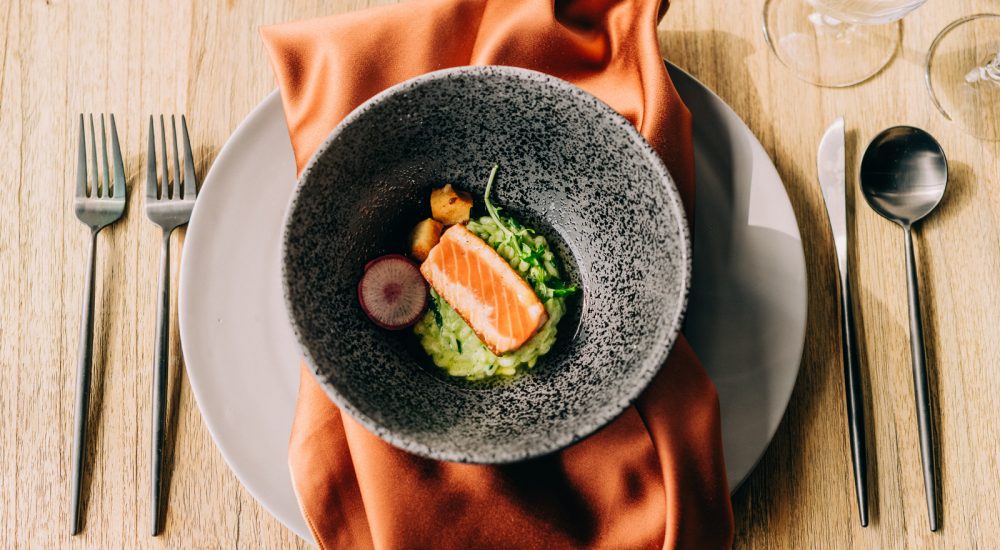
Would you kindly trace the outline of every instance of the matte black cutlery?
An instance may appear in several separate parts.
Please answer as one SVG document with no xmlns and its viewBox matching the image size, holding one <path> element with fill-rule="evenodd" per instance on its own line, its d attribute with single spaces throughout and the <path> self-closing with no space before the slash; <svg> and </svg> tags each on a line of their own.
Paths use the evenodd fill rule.
<svg viewBox="0 0 1000 550">
<path fill-rule="evenodd" d="M 97 236 L 102 229 L 120 219 L 125 210 L 126 196 L 124 166 L 114 116 L 110 115 L 111 137 L 111 154 L 114 171 L 113 180 L 109 168 L 107 136 L 104 115 L 100 117 L 101 153 L 103 180 L 98 169 L 98 151 L 93 115 L 89 115 L 90 129 L 90 173 L 88 178 L 86 136 L 84 114 L 79 119 L 78 171 L 76 190 L 73 203 L 76 217 L 89 228 L 91 234 L 85 285 L 85 297 L 83 301 L 79 346 L 74 439 L 72 466 L 71 533 L 77 534 L 82 526 L 80 505 L 88 418 L 92 363 L 94 288 Z"/>
<path fill-rule="evenodd" d="M 914 224 L 932 212 L 944 195 L 948 180 L 948 170 L 946 157 L 938 142 L 925 131 L 907 126 L 900 126 L 887 129 L 874 138 L 864 154 L 861 165 L 861 187 L 867 202 L 881 216 L 900 225 L 904 231 L 904 236 L 909 306 L 910 342 L 915 398 L 920 440 L 921 456 L 930 530 L 935 531 L 938 527 L 938 517 L 932 421 L 919 299 L 919 289 L 911 229 Z"/>
<path fill-rule="evenodd" d="M 839 116 L 825 133 L 819 146 L 817 158 L 817 168 L 819 180 L 834 240 L 838 263 L 840 291 L 843 358 L 848 422 L 857 501 L 861 525 L 868 526 L 869 512 L 863 390 L 855 332 L 848 262 L 848 240 L 846 214 L 845 141 L 844 119 Z"/>
<path fill-rule="evenodd" d="M 161 114 L 159 119 L 161 146 L 162 175 L 158 186 L 154 122 L 152 115 L 149 121 L 148 150 L 147 155 L 146 210 L 147 217 L 162 229 L 162 241 L 153 373 L 152 398 L 151 469 L 151 533 L 154 537 L 160 533 L 162 525 L 160 520 L 165 411 L 167 392 L 167 368 L 169 347 L 170 267 L 170 237 L 174 229 L 188 222 L 195 203 L 197 188 L 193 157 L 185 116 L 181 117 L 183 137 L 184 171 L 181 176 L 175 117 L 171 116 L 173 155 L 173 179 L 170 179 L 164 118 Z"/>
</svg>

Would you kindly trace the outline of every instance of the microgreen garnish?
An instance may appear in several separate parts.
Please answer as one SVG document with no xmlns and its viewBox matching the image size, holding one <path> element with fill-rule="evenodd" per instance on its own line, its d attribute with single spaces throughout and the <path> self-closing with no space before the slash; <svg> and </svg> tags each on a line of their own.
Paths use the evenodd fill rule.
<svg viewBox="0 0 1000 550">
<path fill-rule="evenodd" d="M 544 241 L 536 242 L 535 231 L 522 225 L 513 218 L 501 218 L 499 209 L 494 206 L 490 200 L 490 196 L 499 167 L 496 163 L 491 170 L 484 195 L 484 203 L 490 217 L 504 233 L 505 237 L 499 245 L 505 245 L 514 251 L 518 259 L 528 266 L 525 277 L 532 285 L 537 295 L 545 300 L 570 295 L 577 291 L 577 287 L 569 285 L 551 274 L 558 272 L 555 266 L 555 260 Z"/>
<path fill-rule="evenodd" d="M 494 164 L 491 170 L 484 195 L 484 202 L 487 210 L 490 216 L 497 224 L 508 236 L 508 238 L 513 238 L 514 236 L 513 232 L 504 224 L 499 215 L 499 210 L 493 206 L 489 198 L 495 178 L 499 168 L 499 164 Z"/>
</svg>

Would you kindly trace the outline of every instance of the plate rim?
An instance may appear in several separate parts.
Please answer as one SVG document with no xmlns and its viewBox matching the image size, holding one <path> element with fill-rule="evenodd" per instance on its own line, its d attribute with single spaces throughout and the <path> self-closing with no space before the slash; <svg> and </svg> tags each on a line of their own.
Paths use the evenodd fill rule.
<svg viewBox="0 0 1000 550">
<path fill-rule="evenodd" d="M 191 272 L 190 262 L 184 261 L 188 254 L 181 253 L 178 275 L 177 315 L 181 350 L 188 381 L 204 424 L 220 454 L 243 488 L 269 513 L 290 530 L 308 542 L 316 544 L 309 530 L 303 531 L 294 527 L 295 521 L 282 511 L 273 506 L 259 493 L 257 488 L 245 480 L 250 476 L 220 441 L 220 426 L 206 414 L 204 403 L 207 397 L 204 393 L 205 387 L 195 383 L 195 376 L 191 375 L 189 353 L 183 344 L 197 333 L 191 325 L 192 321 L 184 322 L 191 318 L 186 314 L 188 302 L 193 299 L 190 294 L 188 282 L 194 276 Z M 265 96 L 240 122 L 214 158 L 209 169 L 198 189 L 200 195 L 204 192 L 202 187 L 209 189 L 219 166 L 225 166 L 230 157 L 237 157 L 242 144 L 251 134 L 247 131 L 270 106 L 273 101 L 281 102 L 278 89 L 274 89 Z M 189 252 L 192 246 L 197 246 L 198 239 L 194 239 L 194 244 L 188 241 L 193 229 L 201 226 L 200 219 L 207 214 L 199 214 L 205 207 L 199 208 L 204 202 L 196 201 L 190 220 L 185 230 L 185 247 Z M 297 508 L 296 512 L 301 516 L 301 510 Z"/>
<path fill-rule="evenodd" d="M 676 72 L 686 78 L 707 94 L 734 119 L 740 122 L 750 140 L 750 147 L 756 149 L 768 160 L 768 167 L 773 170 L 781 186 L 781 190 L 794 221 L 795 237 L 799 242 L 797 261 L 797 267 L 801 268 L 802 282 L 801 296 L 796 302 L 801 304 L 801 316 L 803 320 L 797 344 L 795 375 L 790 382 L 789 390 L 782 400 L 782 411 L 781 418 L 768 433 L 767 443 L 763 448 L 756 459 L 738 481 L 729 480 L 731 496 L 740 490 L 763 459 L 785 417 L 801 372 L 808 322 L 808 310 L 809 280 L 805 254 L 798 218 L 784 181 L 773 160 L 757 136 L 738 113 L 719 95 L 689 72 L 664 58 L 668 73 Z M 672 83 L 675 78 L 671 75 Z"/>
</svg>

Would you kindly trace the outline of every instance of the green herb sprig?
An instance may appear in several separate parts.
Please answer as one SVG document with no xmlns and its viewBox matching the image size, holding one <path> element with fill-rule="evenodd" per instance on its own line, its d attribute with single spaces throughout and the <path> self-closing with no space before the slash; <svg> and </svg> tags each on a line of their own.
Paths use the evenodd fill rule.
<svg viewBox="0 0 1000 550">
<path fill-rule="evenodd" d="M 503 231 L 505 238 L 501 243 L 514 251 L 517 258 L 528 266 L 526 278 L 540 297 L 546 300 L 553 298 L 566 297 L 578 291 L 577 286 L 569 285 L 557 276 L 558 272 L 553 255 L 546 249 L 544 237 L 536 236 L 532 229 L 524 227 L 513 218 L 501 218 L 499 209 L 494 206 L 490 200 L 490 194 L 500 165 L 496 164 L 492 168 L 484 195 L 484 202 L 489 216 Z"/>
</svg>

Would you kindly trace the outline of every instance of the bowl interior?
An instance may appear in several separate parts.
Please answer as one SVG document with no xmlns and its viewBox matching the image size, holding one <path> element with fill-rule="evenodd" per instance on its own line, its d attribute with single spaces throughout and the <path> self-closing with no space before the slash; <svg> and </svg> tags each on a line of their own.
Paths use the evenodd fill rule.
<svg viewBox="0 0 1000 550">
<path fill-rule="evenodd" d="M 664 165 L 630 123 L 594 97 L 567 83 L 539 73 L 506 67 L 469 67 L 431 73 L 389 89 L 358 108 L 337 127 L 305 170 L 287 216 L 283 270 L 286 298 L 294 328 L 312 370 L 333 400 L 369 429 L 400 448 L 438 459 L 475 462 L 509 462 L 554 451 L 595 431 L 616 416 L 636 398 L 662 364 L 679 328 L 690 277 L 690 246 L 679 198 Z M 386 332 L 370 322 L 359 307 L 356 289 L 365 262 L 384 253 L 404 253 L 407 233 L 418 220 L 429 216 L 429 191 L 447 182 L 471 192 L 479 209 L 491 166 L 500 165 L 491 200 L 553 241 L 565 267 L 583 291 L 571 304 L 571 314 L 559 324 L 558 345 L 527 374 L 500 383 L 472 384 L 437 374 L 415 351 L 410 331 Z"/>
</svg>

